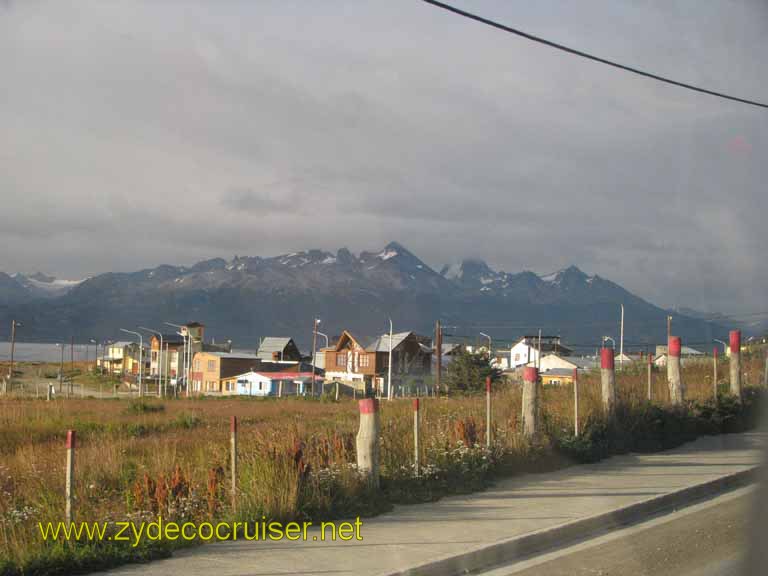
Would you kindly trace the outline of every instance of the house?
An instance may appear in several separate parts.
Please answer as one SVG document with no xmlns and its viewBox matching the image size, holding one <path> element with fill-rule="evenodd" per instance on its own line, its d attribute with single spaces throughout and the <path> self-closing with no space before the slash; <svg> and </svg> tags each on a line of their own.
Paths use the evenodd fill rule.
<svg viewBox="0 0 768 576">
<path fill-rule="evenodd" d="M 546 372 L 540 374 L 542 385 L 555 385 L 555 386 L 571 384 L 573 383 L 573 369 L 561 368 L 554 368 Z"/>
<path fill-rule="evenodd" d="M 327 381 L 338 381 L 365 389 L 376 387 L 381 390 L 387 380 L 390 348 L 392 353 L 392 375 L 393 381 L 403 382 L 406 377 L 420 378 L 430 373 L 432 352 L 430 339 L 411 332 L 403 332 L 391 335 L 387 334 L 371 339 L 365 339 L 353 336 L 350 332 L 345 330 L 334 347 L 327 349 L 325 353 L 325 376 Z"/>
<path fill-rule="evenodd" d="M 221 379 L 221 395 L 265 396 L 290 395 L 303 395 L 311 391 L 312 372 L 262 372 L 250 371 L 245 373 Z M 316 376 L 315 383 L 322 383 L 322 379 Z"/>
<path fill-rule="evenodd" d="M 261 341 L 258 349 L 256 355 L 263 360 L 270 361 L 300 361 L 302 358 L 299 350 L 292 338 L 284 337 L 264 337 Z"/>
<path fill-rule="evenodd" d="M 176 384 L 177 375 L 180 379 L 184 372 L 184 351 L 185 339 L 182 335 L 185 331 L 193 337 L 190 347 L 193 355 L 198 351 L 231 352 L 231 341 L 223 344 L 208 343 L 204 342 L 204 325 L 197 323 L 189 323 L 180 330 L 181 334 L 176 332 L 162 334 L 163 351 L 161 356 L 160 351 L 161 337 L 155 334 L 150 338 L 151 361 L 149 374 L 153 379 L 159 376 L 162 362 L 162 373 L 164 378 L 168 375 L 171 384 Z"/>
<path fill-rule="evenodd" d="M 221 380 L 250 371 L 257 367 L 260 361 L 259 357 L 253 354 L 248 354 L 200 351 L 194 354 L 192 361 L 192 370 L 190 378 L 192 392 L 206 394 L 217 394 L 221 392 Z"/>
<path fill-rule="evenodd" d="M 110 373 L 115 374 L 122 374 L 125 353 L 125 349 L 132 344 L 132 342 L 126 341 L 118 341 L 108 344 L 105 348 L 104 354 L 98 361 L 99 366 Z"/>
<path fill-rule="evenodd" d="M 688 346 L 681 346 L 681 364 L 684 364 L 704 359 L 707 357 L 701 352 Z M 653 361 L 654 365 L 658 367 L 663 367 L 667 365 L 667 346 L 656 346 L 656 354 Z"/>
<path fill-rule="evenodd" d="M 549 354 L 545 356 L 543 354 L 538 367 L 541 374 L 554 370 L 568 370 L 572 371 L 579 368 L 579 365 L 566 358 L 553 354 Z M 531 361 L 527 366 L 536 366 L 536 362 Z"/>
<path fill-rule="evenodd" d="M 559 336 L 542 336 L 540 340 L 538 336 L 525 336 L 510 348 L 510 367 L 513 368 L 526 365 L 532 362 L 536 362 L 539 357 L 539 341 L 541 346 L 541 353 L 551 353 L 560 356 L 565 356 L 570 355 L 574 352 L 569 348 L 561 344 Z"/>
<path fill-rule="evenodd" d="M 139 343 L 134 342 L 130 342 L 123 347 L 122 362 L 122 367 L 121 374 L 125 376 L 133 376 L 138 377 L 140 364 L 142 366 L 141 373 L 144 378 L 148 377 L 150 365 L 150 356 L 148 348 L 144 346 L 140 348 Z"/>
</svg>

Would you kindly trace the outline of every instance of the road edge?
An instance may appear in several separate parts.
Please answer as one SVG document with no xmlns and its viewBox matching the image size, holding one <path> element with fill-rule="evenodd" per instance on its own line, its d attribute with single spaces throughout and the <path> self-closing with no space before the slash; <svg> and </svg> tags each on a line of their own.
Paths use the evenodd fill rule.
<svg viewBox="0 0 768 576">
<path fill-rule="evenodd" d="M 709 481 L 657 496 L 616 509 L 508 539 L 460 554 L 442 558 L 387 574 L 387 576 L 450 576 L 471 573 L 522 560 L 562 547 L 569 546 L 588 540 L 614 529 L 636 523 L 673 508 L 687 507 L 710 497 L 748 485 L 756 480 L 761 466 L 757 465 L 744 470 L 723 476 Z"/>
</svg>

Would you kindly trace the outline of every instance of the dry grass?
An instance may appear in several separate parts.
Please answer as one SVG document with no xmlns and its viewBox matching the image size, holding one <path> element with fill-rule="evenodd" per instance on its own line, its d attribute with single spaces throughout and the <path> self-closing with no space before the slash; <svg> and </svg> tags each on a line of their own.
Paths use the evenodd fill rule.
<svg viewBox="0 0 768 576">
<path fill-rule="evenodd" d="M 347 398 L 338 403 L 299 399 L 232 399 L 145 401 L 158 409 L 141 411 L 125 400 L 0 400 L 0 556 L 20 563 L 38 554 L 42 546 L 35 522 L 62 519 L 64 507 L 65 430 L 78 430 L 76 495 L 77 518 L 84 520 L 124 519 L 130 515 L 163 512 L 165 517 L 198 518 L 229 514 L 228 482 L 229 417 L 239 417 L 240 490 L 238 515 L 242 518 L 292 518 L 343 513 L 353 499 L 367 497 L 366 489 L 354 469 L 354 438 L 358 424 L 357 404 Z M 484 441 L 485 401 L 483 397 L 425 399 L 422 403 L 422 462 L 426 471 L 451 464 L 448 459 L 469 457 L 455 448 Z M 382 401 L 382 472 L 392 478 L 410 475 L 413 452 L 412 408 L 410 400 Z M 508 384 L 493 395 L 494 450 L 524 456 L 529 447 L 520 437 L 520 387 Z M 573 387 L 550 387 L 543 391 L 542 409 L 551 426 L 565 430 L 573 429 Z M 647 395 L 645 365 L 616 375 L 619 398 L 623 403 L 640 403 Z M 684 367 L 688 399 L 701 400 L 712 397 L 711 363 Z M 598 373 L 580 379 L 580 420 L 601 414 Z M 668 402 L 665 372 L 654 372 L 653 398 L 658 403 Z M 746 367 L 755 384 L 762 373 L 762 359 L 747 360 Z M 721 367 L 721 377 L 725 386 L 727 366 Z"/>
</svg>

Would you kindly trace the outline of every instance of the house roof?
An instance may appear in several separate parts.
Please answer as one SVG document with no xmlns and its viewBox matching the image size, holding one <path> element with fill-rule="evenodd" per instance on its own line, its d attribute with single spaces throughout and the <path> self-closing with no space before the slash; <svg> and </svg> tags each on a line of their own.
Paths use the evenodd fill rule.
<svg viewBox="0 0 768 576">
<path fill-rule="evenodd" d="M 378 339 L 370 337 L 357 337 L 352 335 L 348 330 L 344 330 L 342 334 L 337 341 L 333 349 L 337 351 L 341 350 L 346 339 L 348 339 L 352 341 L 362 348 L 366 350 Z M 393 345 L 394 343 L 394 336 L 393 338 Z"/>
<path fill-rule="evenodd" d="M 222 378 L 222 380 L 230 380 L 242 378 L 251 374 L 254 374 L 272 380 L 301 380 L 312 377 L 312 372 L 270 372 L 254 371 L 252 370 L 238 375 Z M 316 374 L 314 378 L 318 381 L 322 381 L 323 379 L 322 375 Z"/>
<path fill-rule="evenodd" d="M 596 362 L 595 358 L 572 356 L 562 356 L 562 359 L 571 363 L 575 365 L 580 369 L 589 369 L 594 368 Z"/>
<path fill-rule="evenodd" d="M 206 351 L 201 353 L 225 359 L 248 359 L 257 360 L 260 358 L 254 354 L 241 353 L 225 352 L 210 352 Z"/>
<path fill-rule="evenodd" d="M 367 352 L 388 352 L 390 348 L 390 338 L 389 334 L 384 334 L 372 340 L 372 342 L 366 347 Z M 392 334 L 392 343 L 391 347 L 394 350 L 401 344 L 413 333 L 409 331 Z"/>
<path fill-rule="evenodd" d="M 123 348 L 132 344 L 134 343 L 130 341 L 118 341 L 112 343 L 108 345 L 108 348 Z"/>
<path fill-rule="evenodd" d="M 288 337 L 264 337 L 262 340 L 256 353 L 260 358 L 271 360 L 274 353 L 278 353 L 283 352 L 288 345 L 292 342 L 292 338 Z"/>
</svg>

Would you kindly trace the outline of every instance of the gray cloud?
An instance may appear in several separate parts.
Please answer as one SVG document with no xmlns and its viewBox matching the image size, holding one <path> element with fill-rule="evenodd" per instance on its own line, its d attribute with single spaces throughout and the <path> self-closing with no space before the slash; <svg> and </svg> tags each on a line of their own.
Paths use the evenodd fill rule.
<svg viewBox="0 0 768 576">
<path fill-rule="evenodd" d="M 538 46 L 407 0 L 388 2 L 150 2 L 0 2 L 0 67 L 4 75 L 0 98 L 0 234 L 2 271 L 43 270 L 67 277 L 239 254 L 273 254 L 311 247 L 373 249 L 394 238 L 435 266 L 467 256 L 483 257 L 498 269 L 549 271 L 571 263 L 614 280 L 657 303 L 733 312 L 765 309 L 768 268 L 763 220 L 766 207 L 768 116 L 764 112 L 636 78 Z M 768 52 L 768 7 L 759 0 L 742 0 L 725 6 L 691 0 L 659 3 L 589 1 L 518 3 L 472 2 L 472 9 L 577 47 L 692 82 L 756 98 L 768 95 L 768 81 L 759 55 Z"/>
</svg>

